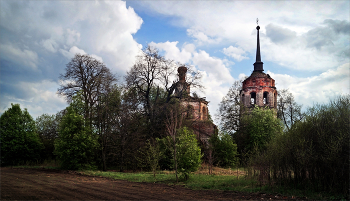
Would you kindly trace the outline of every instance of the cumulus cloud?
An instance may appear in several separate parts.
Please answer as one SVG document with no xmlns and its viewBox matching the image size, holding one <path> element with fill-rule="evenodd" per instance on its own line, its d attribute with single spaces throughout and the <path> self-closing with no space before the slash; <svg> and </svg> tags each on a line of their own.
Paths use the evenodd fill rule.
<svg viewBox="0 0 350 201">
<path fill-rule="evenodd" d="M 53 83 L 58 83 L 59 74 L 63 73 L 65 66 L 76 53 L 88 54 L 105 63 L 114 72 L 123 74 L 131 67 L 141 47 L 132 37 L 141 27 L 143 21 L 135 12 L 133 8 L 126 6 L 126 2 L 120 1 L 39 1 L 1 0 L 0 15 L 1 19 L 0 23 L 1 33 L 0 41 L 1 87 L 1 98 L 0 109 L 9 106 L 11 102 L 19 101 L 35 111 L 53 111 L 46 108 L 54 108 L 58 111 L 60 110 L 52 104 L 56 102 L 58 106 L 65 107 L 60 103 L 49 98 L 54 97 L 58 87 L 42 89 L 40 85 L 49 85 L 45 80 L 51 79 Z M 33 96 L 26 95 L 30 92 Z"/>
<path fill-rule="evenodd" d="M 35 83 L 31 82 L 19 82 L 10 87 L 14 90 L 15 94 L 11 93 L 2 93 L 2 96 L 0 98 L 1 102 L 0 113 L 2 113 L 11 107 L 11 103 L 16 103 L 20 104 L 22 109 L 27 108 L 29 113 L 35 118 L 40 115 L 44 113 L 51 114 L 55 114 L 59 111 L 65 108 L 68 105 L 63 97 L 59 97 L 56 93 L 57 88 L 59 87 L 57 83 L 47 80 L 43 80 L 40 82 Z"/>
<path fill-rule="evenodd" d="M 222 82 L 229 82 L 227 83 L 233 82 L 233 78 L 230 73 L 229 70 L 224 64 L 222 60 L 218 58 L 212 57 L 206 52 L 202 50 L 198 51 L 200 52 L 195 52 L 193 55 L 193 60 L 192 58 L 193 63 L 199 70 L 203 70 L 207 72 L 210 75 L 217 80 L 219 80 Z"/>
<path fill-rule="evenodd" d="M 193 29 L 187 29 L 187 34 L 190 36 L 194 38 L 198 45 L 209 44 L 216 44 L 220 42 L 221 42 L 221 38 L 215 37 L 210 37 L 206 35 L 206 34 L 201 31 Z"/>
<path fill-rule="evenodd" d="M 246 52 L 241 48 L 237 47 L 229 46 L 228 48 L 224 48 L 223 51 L 223 52 L 225 55 L 233 57 L 234 59 L 238 61 L 242 61 L 244 59 L 248 59 L 248 57 L 244 56 Z"/>
<path fill-rule="evenodd" d="M 289 69 L 309 71 L 322 71 L 339 66 L 345 62 L 345 57 L 348 58 L 349 48 L 349 35 L 348 30 L 349 2 L 343 1 L 330 2 L 324 1 L 318 1 L 308 2 L 307 7 L 304 2 L 275 1 L 271 2 L 263 1 L 254 2 L 248 1 L 222 1 L 218 2 L 204 1 L 158 2 L 148 1 L 143 3 L 145 9 L 150 9 L 164 15 L 173 17 L 173 23 L 186 29 L 189 36 L 194 38 L 196 42 L 201 42 L 201 45 L 219 45 L 227 47 L 227 44 L 234 44 L 235 47 L 248 53 L 246 56 L 255 54 L 256 42 L 255 18 L 252 20 L 252 12 L 260 19 L 259 24 L 260 27 L 262 55 L 264 61 L 270 61 Z M 236 55 L 236 59 L 240 58 L 237 53 L 232 53 Z"/>
<path fill-rule="evenodd" d="M 157 43 L 151 42 L 150 45 L 159 49 L 165 52 L 165 58 L 168 59 L 174 60 L 184 64 L 190 61 L 191 57 L 192 57 L 192 53 L 195 49 L 195 46 L 192 44 L 185 44 L 181 50 L 177 47 L 178 41 L 171 42 L 167 41 L 168 42 L 161 43 Z"/>
</svg>

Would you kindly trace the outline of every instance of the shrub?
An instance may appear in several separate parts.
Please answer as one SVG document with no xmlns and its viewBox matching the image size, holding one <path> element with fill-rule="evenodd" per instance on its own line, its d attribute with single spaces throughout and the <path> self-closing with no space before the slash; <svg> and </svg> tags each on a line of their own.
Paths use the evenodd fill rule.
<svg viewBox="0 0 350 201">
<path fill-rule="evenodd" d="M 176 147 L 177 145 L 177 157 L 178 171 L 184 175 L 185 179 L 186 181 L 189 177 L 190 172 L 193 172 L 198 170 L 201 164 L 201 150 L 198 144 L 196 137 L 191 130 L 190 130 L 186 127 L 185 127 L 179 130 L 179 132 L 178 141 Z"/>
<path fill-rule="evenodd" d="M 230 135 L 226 133 L 224 133 L 220 135 L 220 136 L 216 134 L 212 135 L 209 141 L 212 148 L 213 153 L 214 165 L 222 167 L 233 167 L 237 165 L 238 161 L 237 144 L 234 143 L 234 141 Z"/>
</svg>

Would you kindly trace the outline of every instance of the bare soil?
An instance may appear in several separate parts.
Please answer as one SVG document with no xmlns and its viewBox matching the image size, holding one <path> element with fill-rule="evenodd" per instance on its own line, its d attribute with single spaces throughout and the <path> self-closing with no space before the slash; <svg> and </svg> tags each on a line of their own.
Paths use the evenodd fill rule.
<svg viewBox="0 0 350 201">
<path fill-rule="evenodd" d="M 258 193 L 245 193 L 229 191 L 207 190 L 192 190 L 176 185 L 171 185 L 152 183 L 139 183 L 120 180 L 115 180 L 99 177 L 88 176 L 72 171 L 68 171 L 44 169 L 40 169 L 14 168 L 6 167 L 0 169 L 1 173 L 1 200 L 248 200 L 293 199 L 290 197 Z"/>
</svg>

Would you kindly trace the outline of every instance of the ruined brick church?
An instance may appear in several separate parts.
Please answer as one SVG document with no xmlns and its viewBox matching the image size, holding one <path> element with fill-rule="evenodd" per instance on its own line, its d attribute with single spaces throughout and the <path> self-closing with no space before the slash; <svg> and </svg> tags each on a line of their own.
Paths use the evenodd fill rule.
<svg viewBox="0 0 350 201">
<path fill-rule="evenodd" d="M 248 78 L 243 81 L 242 89 L 240 92 L 240 96 L 242 104 L 245 109 L 250 109 L 256 106 L 273 109 L 277 110 L 277 91 L 275 85 L 275 80 L 268 74 L 263 73 L 264 69 L 263 68 L 263 62 L 261 62 L 260 48 L 259 35 L 259 31 L 260 27 L 257 25 L 257 41 L 256 62 L 252 65 L 254 65 L 254 70 Z"/>
<path fill-rule="evenodd" d="M 175 92 L 175 96 L 178 97 L 183 108 L 186 108 L 185 117 L 188 121 L 189 125 L 188 126 L 193 130 L 199 141 L 203 144 L 207 143 L 211 135 L 215 133 L 217 129 L 216 125 L 209 121 L 209 116 L 208 105 L 209 101 L 206 101 L 205 97 L 202 98 L 198 97 L 190 96 L 190 85 L 186 82 L 186 78 L 187 68 L 183 66 L 178 68 L 178 72 L 179 80 L 176 84 Z"/>
</svg>

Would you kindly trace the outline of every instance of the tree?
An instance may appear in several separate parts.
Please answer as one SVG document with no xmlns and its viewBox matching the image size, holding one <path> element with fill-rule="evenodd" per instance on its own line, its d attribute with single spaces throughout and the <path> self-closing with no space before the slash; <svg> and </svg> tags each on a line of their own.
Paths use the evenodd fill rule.
<svg viewBox="0 0 350 201">
<path fill-rule="evenodd" d="M 43 145 L 37 133 L 36 134 L 35 122 L 26 109 L 22 111 L 19 104 L 11 104 L 12 107 L 7 110 L 1 115 L 0 120 L 0 129 L 1 137 L 0 135 L 1 149 L 1 165 L 15 165 L 24 164 L 27 162 L 37 162 L 41 159 L 40 154 L 43 148 Z"/>
<path fill-rule="evenodd" d="M 125 77 L 128 89 L 134 89 L 139 96 L 143 111 L 142 112 L 148 122 L 148 134 L 151 138 L 162 137 L 156 135 L 157 131 L 160 130 L 158 123 L 164 121 L 159 121 L 158 117 L 164 113 L 162 110 L 159 110 L 161 103 L 168 103 L 172 101 L 174 91 L 177 85 L 176 71 L 180 64 L 173 61 L 165 59 L 159 52 L 157 49 L 151 46 L 147 46 L 137 57 L 137 60 Z M 202 88 L 200 83 L 201 73 L 192 71 L 189 67 L 188 70 L 188 74 L 186 84 L 193 87 Z"/>
<path fill-rule="evenodd" d="M 302 105 L 297 104 L 294 100 L 294 98 L 293 94 L 288 91 L 288 89 L 283 89 L 278 91 L 277 110 L 277 117 L 281 119 L 282 120 L 284 124 L 286 129 L 288 130 L 297 122 L 301 121 L 305 116 L 305 114 L 301 111 Z"/>
<path fill-rule="evenodd" d="M 60 124 L 58 137 L 55 141 L 55 153 L 61 161 L 61 167 L 64 169 L 69 169 L 74 170 L 95 168 L 95 155 L 96 151 L 99 147 L 96 134 L 95 136 L 90 129 L 90 127 L 85 125 L 85 121 L 83 117 L 75 112 L 72 107 L 67 107 L 67 113 L 64 115 Z"/>
<path fill-rule="evenodd" d="M 249 156 L 261 151 L 266 150 L 267 144 L 269 141 L 278 135 L 282 134 L 283 128 L 281 120 L 275 117 L 275 114 L 273 110 L 266 108 L 261 108 L 257 106 L 252 110 L 251 110 L 249 114 L 246 114 L 242 116 L 240 130 L 235 135 L 235 139 L 237 143 L 240 153 L 243 158 L 246 154 L 249 158 Z"/>
<path fill-rule="evenodd" d="M 40 136 L 41 140 L 42 141 L 45 148 L 43 155 L 43 159 L 54 159 L 55 155 L 53 154 L 54 148 L 54 142 L 58 135 L 58 133 L 59 119 L 55 116 L 57 115 L 42 114 L 42 115 L 36 118 L 35 123 L 38 135 Z"/>
<path fill-rule="evenodd" d="M 242 88 L 242 80 L 238 81 L 235 81 L 234 83 L 229 90 L 227 94 L 222 100 L 219 105 L 219 109 L 217 117 L 220 123 L 221 130 L 230 134 L 233 135 L 233 133 L 239 130 L 240 124 L 241 112 L 240 91 Z"/>
<path fill-rule="evenodd" d="M 232 140 L 232 136 L 226 133 L 224 133 L 219 136 L 220 135 L 212 135 L 209 141 L 212 148 L 213 154 L 214 163 L 212 164 L 222 167 L 233 167 L 237 165 L 238 161 L 237 144 L 235 144 L 233 138 Z"/>
<path fill-rule="evenodd" d="M 169 104 L 167 113 L 166 122 L 166 132 L 168 136 L 166 139 L 168 140 L 169 148 L 172 149 L 173 155 L 174 167 L 176 175 L 176 182 L 178 182 L 178 158 L 177 154 L 178 154 L 177 148 L 178 136 L 178 129 L 180 129 L 182 124 L 184 114 L 185 113 L 181 112 L 181 107 L 176 103 L 174 104 Z"/>
<path fill-rule="evenodd" d="M 140 164 L 140 166 L 145 167 L 149 167 L 153 173 L 154 178 L 156 173 L 156 172 L 159 167 L 159 161 L 162 156 L 162 153 L 160 149 L 160 144 L 159 146 L 158 142 L 151 143 L 148 139 L 144 147 L 140 148 L 139 152 L 140 156 L 136 158 Z M 159 139 L 156 140 L 159 141 Z"/>
<path fill-rule="evenodd" d="M 201 156 L 202 158 L 201 150 L 198 144 L 196 137 L 191 130 L 190 131 L 187 127 L 183 127 L 183 128 L 179 130 L 179 135 L 177 141 L 178 141 L 176 145 L 177 156 L 177 160 L 178 168 L 179 172 L 183 174 L 186 181 L 189 177 L 189 174 L 192 172 L 197 171 L 201 165 Z"/>
<path fill-rule="evenodd" d="M 73 96 L 80 92 L 81 92 L 83 102 L 85 107 L 83 112 L 85 112 L 84 117 L 89 120 L 89 124 L 90 128 L 92 127 L 93 107 L 95 107 L 97 103 L 99 95 L 105 91 L 112 83 L 116 81 L 115 77 L 105 65 L 104 63 L 96 59 L 91 56 L 87 55 L 76 54 L 74 58 L 66 65 L 66 70 L 65 74 L 60 75 L 61 82 L 61 86 L 58 90 L 58 94 L 66 97 L 69 103 L 72 101 Z"/>
<path fill-rule="evenodd" d="M 322 105 L 317 104 L 307 110 L 304 119 L 295 123 L 290 129 L 270 142 L 267 147 L 267 149 L 262 156 L 257 159 L 257 162 L 267 164 L 268 172 L 272 174 L 273 183 L 284 185 L 294 185 L 304 189 L 327 192 L 336 195 L 342 195 L 349 197 L 349 174 L 350 166 L 349 162 L 350 152 L 349 142 L 350 138 L 349 132 L 350 122 L 350 95 L 348 94 L 336 98 L 330 101 L 330 103 Z"/>
<path fill-rule="evenodd" d="M 114 86 L 107 91 L 99 97 L 98 105 L 96 109 L 96 126 L 98 130 L 99 140 L 101 145 L 102 167 L 103 171 L 106 171 L 107 167 L 107 163 L 106 159 L 107 155 L 111 150 L 112 142 L 111 144 L 112 135 L 119 131 L 118 125 L 121 114 L 121 90 L 118 86 Z"/>
</svg>

